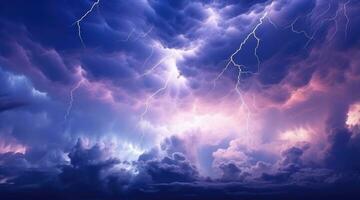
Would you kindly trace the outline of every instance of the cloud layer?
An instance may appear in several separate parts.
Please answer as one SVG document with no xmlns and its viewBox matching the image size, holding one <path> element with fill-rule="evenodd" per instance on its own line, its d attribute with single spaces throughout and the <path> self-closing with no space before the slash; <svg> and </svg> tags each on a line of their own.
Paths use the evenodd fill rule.
<svg viewBox="0 0 360 200">
<path fill-rule="evenodd" d="M 360 93 L 359 42 L 360 4 L 353 0 L 336 1 L 314 0 L 202 1 L 168 1 L 146 0 L 130 2 L 124 1 L 40 1 L 33 3 L 22 0 L 5 1 L 0 8 L 0 83 L 2 87 L 0 94 L 0 195 L 10 199 L 116 199 L 120 198 L 131 199 L 234 199 L 343 198 L 354 198 L 359 195 L 356 189 L 360 182 Z"/>
</svg>

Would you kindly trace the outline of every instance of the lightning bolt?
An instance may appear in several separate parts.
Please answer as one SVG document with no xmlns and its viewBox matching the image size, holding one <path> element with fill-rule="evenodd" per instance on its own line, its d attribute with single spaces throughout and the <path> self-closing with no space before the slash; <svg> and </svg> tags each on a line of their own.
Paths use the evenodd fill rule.
<svg viewBox="0 0 360 200">
<path fill-rule="evenodd" d="M 260 61 L 260 59 L 257 53 L 259 45 L 260 45 L 260 39 L 257 35 L 256 32 L 261 25 L 262 25 L 264 20 L 268 13 L 266 11 L 263 16 L 260 18 L 259 22 L 254 28 L 245 38 L 241 43 L 238 49 L 230 56 L 226 65 L 213 81 L 213 87 L 216 87 L 216 83 L 222 76 L 229 67 L 231 65 L 232 65 L 240 69 L 246 66 L 238 64 L 234 61 L 234 57 L 243 49 L 243 47 L 248 41 L 251 37 L 252 35 L 256 40 L 257 42 L 255 47 L 254 50 L 254 56 L 256 57 L 257 61 L 257 72 L 259 71 Z M 240 74 L 245 73 L 252 73 L 248 71 L 244 72 L 242 70 L 238 70 Z"/>
<path fill-rule="evenodd" d="M 135 32 L 135 31 L 134 27 L 129 33 L 125 39 L 119 41 L 124 42 L 130 41 L 129 40 L 134 32 Z"/>
<path fill-rule="evenodd" d="M 341 9 L 337 9 L 334 16 L 325 18 L 322 20 L 321 21 L 320 25 L 318 25 L 318 27 L 314 32 L 311 38 L 312 39 L 314 39 L 316 35 L 320 29 L 326 22 L 330 22 L 333 21 L 335 25 L 335 30 L 331 37 L 330 38 L 330 42 L 333 39 L 338 31 L 338 24 L 337 20 L 340 10 Z M 325 15 L 330 8 L 328 9 L 321 15 L 318 17 L 322 17 L 320 16 Z M 308 46 L 311 41 L 310 39 L 306 44 L 305 47 Z"/>
<path fill-rule="evenodd" d="M 143 66 L 145 66 L 153 55 L 154 49 L 154 48 L 152 45 L 151 51 L 149 55 L 144 61 L 142 65 Z"/>
<path fill-rule="evenodd" d="M 250 133 L 250 117 L 251 119 L 250 109 L 245 100 L 241 91 L 240 85 L 241 81 L 241 75 L 245 73 L 257 74 L 259 72 L 260 64 L 260 59 L 258 53 L 258 49 L 261 41 L 257 34 L 257 31 L 260 26 L 264 23 L 264 19 L 267 18 L 269 22 L 269 23 L 273 24 L 277 29 L 277 27 L 268 16 L 268 12 L 265 12 L 259 20 L 259 21 L 252 30 L 245 38 L 241 43 L 238 49 L 231 54 L 226 65 L 213 81 L 213 88 L 217 87 L 216 86 L 216 81 L 220 79 L 228 68 L 232 65 L 232 66 L 236 67 L 238 71 L 236 84 L 234 89 L 238 95 L 241 102 L 241 103 L 240 107 L 245 109 L 246 115 L 246 129 L 247 133 Z M 242 69 L 247 67 L 234 61 L 234 57 L 240 52 L 241 52 L 244 46 L 252 36 L 256 41 L 256 45 L 254 49 L 254 56 L 256 57 L 257 63 L 257 71 L 254 73 L 247 71 L 242 71 L 244 70 Z"/>
<path fill-rule="evenodd" d="M 100 0 L 96 0 L 92 5 L 90 9 L 82 16 L 76 21 L 75 22 L 74 24 L 76 24 L 78 31 L 78 35 L 81 42 L 84 48 L 85 46 L 82 36 L 81 31 L 81 21 L 88 15 L 93 11 L 94 7 L 100 3 Z"/>
<path fill-rule="evenodd" d="M 335 16 L 334 16 L 328 20 L 330 21 L 334 21 L 335 25 L 335 30 L 333 34 L 330 38 L 330 41 L 334 38 L 338 31 L 338 24 L 337 19 L 340 9 L 337 9 L 336 14 L 335 12 Z"/>
<path fill-rule="evenodd" d="M 147 37 L 149 33 L 153 30 L 153 26 L 151 26 L 148 31 L 147 31 L 143 33 L 137 34 L 137 36 L 131 41 L 135 41 L 141 38 L 143 38 Z M 129 33 L 127 37 L 124 39 L 119 41 L 123 42 L 126 42 L 130 40 L 131 36 L 135 33 L 135 29 L 133 28 Z"/>
<path fill-rule="evenodd" d="M 345 19 L 346 17 L 345 32 L 345 38 L 347 38 L 348 32 L 348 28 L 350 21 L 347 11 L 347 6 L 350 2 L 350 0 L 348 0 L 348 1 L 344 3 L 343 7 L 344 13 Z"/>
<path fill-rule="evenodd" d="M 279 27 L 273 22 L 271 18 L 267 16 L 268 14 L 266 11 L 260 19 L 259 22 L 245 38 L 241 43 L 238 49 L 234 52 L 230 56 L 227 63 L 220 73 L 216 77 L 213 81 L 213 90 L 216 86 L 216 82 L 220 79 L 230 66 L 236 67 L 238 71 L 237 77 L 237 81 L 234 89 L 238 95 L 240 99 L 241 103 L 241 107 L 245 108 L 246 114 L 246 126 L 248 133 L 249 131 L 250 114 L 250 109 L 245 100 L 241 91 L 240 85 L 241 81 L 241 74 L 247 73 L 256 74 L 259 72 L 260 63 L 260 59 L 258 53 L 258 49 L 261 41 L 257 34 L 258 29 L 264 22 L 265 17 L 271 25 L 272 24 L 275 28 Z M 247 67 L 234 61 L 234 57 L 240 52 L 251 37 L 253 37 L 256 41 L 256 45 L 254 49 L 254 55 L 257 60 L 257 72 L 254 73 L 244 70 Z M 300 17 L 296 17 L 295 21 L 292 21 L 290 25 L 286 26 L 285 29 L 291 29 L 291 31 L 295 33 L 304 35 L 308 40 L 305 46 L 306 47 L 315 37 L 320 28 L 325 22 L 329 22 L 333 21 L 335 24 L 335 31 L 330 38 L 330 40 L 334 38 L 338 30 L 338 24 L 337 20 L 340 10 L 341 9 L 337 9 L 335 15 L 331 17 L 323 19 L 317 29 L 311 34 L 304 30 L 299 30 L 295 27 Z M 348 0 L 343 6 L 344 14 L 347 20 L 345 30 L 347 35 L 348 26 L 349 22 L 349 17 L 348 17 L 346 8 L 350 1 Z M 319 15 L 314 18 L 320 18 L 330 11 L 331 5 L 329 2 L 327 9 Z M 306 15 L 306 18 L 310 17 L 314 14 L 314 9 L 312 9 L 311 12 Z"/>
<path fill-rule="evenodd" d="M 291 31 L 297 34 L 303 34 L 308 40 L 309 41 L 313 39 L 312 36 L 311 36 L 304 30 L 299 30 L 295 29 L 296 22 L 299 20 L 300 16 L 298 16 L 289 26 L 285 27 L 286 29 L 291 28 Z"/>
<path fill-rule="evenodd" d="M 70 91 L 70 99 L 67 110 L 66 109 L 66 113 L 64 117 L 64 121 L 68 121 L 67 120 L 69 117 L 73 106 L 74 98 L 74 92 L 78 89 L 79 89 L 82 84 L 83 84 L 84 80 L 80 80 Z"/>
<path fill-rule="evenodd" d="M 321 13 L 321 14 L 316 17 L 317 18 L 319 18 L 323 16 L 327 13 L 328 13 L 331 8 L 331 1 L 330 3 L 329 1 L 328 6 L 326 10 L 323 10 L 325 11 Z"/>
<path fill-rule="evenodd" d="M 150 74 L 155 70 L 166 60 L 171 56 L 166 56 L 163 58 L 158 62 L 154 65 L 148 70 L 139 76 L 141 77 L 146 76 Z"/>
<path fill-rule="evenodd" d="M 330 22 L 332 21 L 334 22 L 335 30 L 332 35 L 331 35 L 329 40 L 331 41 L 336 35 L 338 31 L 338 23 L 337 19 L 341 10 L 340 8 L 337 9 L 334 16 L 328 17 L 320 20 L 319 18 L 320 18 L 327 14 L 331 8 L 331 2 L 329 2 L 328 5 L 327 9 L 322 12 L 322 13 L 315 17 L 315 21 L 319 19 L 320 23 L 321 24 L 317 25 L 317 29 L 310 35 L 309 33 L 304 30 L 298 30 L 295 28 L 296 24 L 300 17 L 300 16 L 295 19 L 289 26 L 285 27 L 286 29 L 291 27 L 291 31 L 297 34 L 303 34 L 308 40 L 305 45 L 304 47 L 307 47 L 313 39 L 314 39 L 321 28 L 326 22 Z M 343 8 L 342 9 L 344 13 L 345 19 L 346 17 L 345 32 L 345 39 L 347 36 L 347 32 L 349 24 L 349 18 L 347 14 L 347 6 L 350 2 L 350 0 L 348 0 L 343 4 Z M 306 18 L 311 17 L 315 9 L 312 9 L 312 11 L 306 15 Z"/>
<path fill-rule="evenodd" d="M 269 23 L 274 26 L 274 27 L 278 29 L 278 25 L 269 17 L 267 17 Z"/>
<path fill-rule="evenodd" d="M 295 33 L 296 34 L 303 34 L 308 40 L 305 46 L 303 47 L 306 47 L 314 38 L 315 34 L 311 35 L 311 36 L 304 30 L 297 30 L 295 27 L 297 21 L 299 20 L 300 16 L 298 16 L 291 24 L 284 28 L 286 29 L 291 28 L 291 31 Z M 327 9 L 319 15 L 320 16 L 315 17 L 315 21 L 317 18 L 321 18 L 324 15 L 330 10 L 331 6 L 331 2 L 329 2 L 328 5 Z M 306 18 L 308 18 L 312 16 L 315 10 L 315 8 L 313 8 L 306 16 Z"/>
<path fill-rule="evenodd" d="M 142 114 L 141 115 L 140 120 L 143 121 L 144 117 L 147 113 L 149 109 L 150 104 L 152 99 L 161 92 L 167 89 L 169 83 L 171 78 L 171 73 L 166 80 L 164 85 L 153 93 L 146 99 L 145 104 L 145 108 Z M 172 55 L 168 55 L 163 58 L 144 73 L 139 76 L 140 78 L 148 75 L 152 73 L 166 60 L 173 55 L 171 54 Z M 145 60 L 144 64 L 149 60 L 153 53 L 153 48 L 152 51 L 149 57 Z"/>
<path fill-rule="evenodd" d="M 152 31 L 153 30 L 153 26 L 151 26 L 148 31 L 144 32 L 145 33 L 138 34 L 138 36 L 133 40 L 135 41 L 139 39 L 140 38 L 144 38 L 148 36 Z"/>
<path fill-rule="evenodd" d="M 143 112 L 140 117 L 141 121 L 143 120 L 149 109 L 150 104 L 154 97 L 160 93 L 161 92 L 167 89 L 168 86 L 171 78 L 170 77 L 172 76 L 169 76 L 165 82 L 165 84 L 160 88 L 153 93 L 146 99 L 145 104 L 145 108 Z"/>
<path fill-rule="evenodd" d="M 249 126 L 250 120 L 250 111 L 249 107 L 243 97 L 242 92 L 241 94 L 240 83 L 242 71 L 241 65 L 237 65 L 238 69 L 238 73 L 237 80 L 235 87 L 235 90 L 238 95 L 240 99 L 241 103 L 240 107 L 245 109 L 246 115 L 246 133 L 250 133 L 250 124 Z"/>
</svg>

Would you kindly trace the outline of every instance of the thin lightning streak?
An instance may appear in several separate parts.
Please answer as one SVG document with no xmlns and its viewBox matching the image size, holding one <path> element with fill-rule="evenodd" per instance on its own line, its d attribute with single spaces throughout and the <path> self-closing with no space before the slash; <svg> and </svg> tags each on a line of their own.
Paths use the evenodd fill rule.
<svg viewBox="0 0 360 200">
<path fill-rule="evenodd" d="M 291 31 L 297 34 L 303 34 L 309 41 L 313 39 L 312 38 L 305 30 L 296 30 L 294 26 L 295 26 L 296 23 L 300 17 L 297 17 L 290 25 L 286 27 L 286 29 L 289 28 L 291 28 Z"/>
<path fill-rule="evenodd" d="M 213 90 L 216 86 L 216 83 L 222 76 L 228 68 L 231 63 L 229 61 L 224 68 L 222 70 L 213 81 Z"/>
<path fill-rule="evenodd" d="M 161 92 L 167 89 L 168 85 L 170 81 L 171 76 L 169 76 L 166 81 L 163 87 L 160 88 L 150 95 L 147 99 L 145 103 L 145 109 L 141 115 L 140 119 L 141 119 L 142 122 L 149 109 L 150 104 L 152 99 Z"/>
<path fill-rule="evenodd" d="M 78 35 L 81 42 L 83 46 L 84 48 L 85 46 L 81 33 L 81 26 L 80 24 L 83 19 L 89 14 L 93 11 L 94 7 L 100 3 L 100 0 L 96 0 L 92 5 L 90 9 L 79 19 L 77 21 L 76 20 L 74 24 L 76 24 L 78 29 Z"/>
<path fill-rule="evenodd" d="M 146 76 L 153 72 L 153 71 L 161 65 L 164 61 L 170 57 L 171 56 L 167 56 L 161 59 L 161 60 L 148 70 L 144 73 L 139 76 L 141 77 Z"/>
<path fill-rule="evenodd" d="M 150 35 L 150 31 L 151 33 L 154 27 L 152 25 L 149 30 L 146 32 L 142 34 L 140 34 L 140 37 L 146 37 L 149 33 Z"/>
<path fill-rule="evenodd" d="M 338 31 L 338 23 L 336 19 L 337 19 L 339 12 L 339 8 L 336 12 L 336 15 L 332 18 L 329 20 L 334 21 L 335 25 L 335 30 L 333 34 L 330 38 L 330 41 L 335 37 Z"/>
<path fill-rule="evenodd" d="M 142 66 L 146 65 L 152 56 L 154 51 L 154 47 L 152 45 L 151 51 L 149 55 L 144 61 L 142 65 Z"/>
<path fill-rule="evenodd" d="M 328 4 L 328 6 L 326 10 L 319 15 L 315 17 L 315 21 L 317 18 L 320 18 L 329 12 L 331 8 L 331 0 Z M 305 46 L 305 47 L 310 43 L 313 38 L 314 40 L 314 36 L 315 37 L 317 30 L 307 42 Z M 310 12 L 307 16 L 308 17 L 314 12 Z M 322 20 L 321 23 L 319 26 L 319 27 L 322 26 L 323 22 Z"/>
<path fill-rule="evenodd" d="M 316 17 L 319 18 L 323 16 L 327 13 L 328 13 L 331 8 L 331 1 L 328 5 L 327 9 L 319 15 Z"/>
<path fill-rule="evenodd" d="M 315 38 L 315 37 L 322 26 L 325 22 L 327 22 L 334 21 L 335 25 L 335 30 L 334 32 L 330 38 L 331 41 L 335 36 L 338 31 L 338 25 L 337 20 L 340 10 L 341 9 L 337 9 L 335 15 L 331 17 L 326 18 L 321 21 L 321 23 L 315 31 L 311 37 L 312 39 Z M 305 46 L 306 47 L 310 44 L 311 40 L 308 40 L 308 41 Z M 324 13 L 325 15 L 325 12 Z"/>
<path fill-rule="evenodd" d="M 155 98 L 158 94 L 167 89 L 169 83 L 171 78 L 171 75 L 169 75 L 163 87 L 160 88 L 153 93 L 146 99 L 145 104 L 145 108 L 143 112 L 140 117 L 140 122 L 143 122 L 144 120 L 144 118 L 148 111 L 150 106 L 151 101 Z M 142 131 L 141 134 L 140 140 L 140 144 L 142 144 L 144 136 L 144 131 Z"/>
<path fill-rule="evenodd" d="M 238 69 L 238 73 L 237 80 L 235 88 L 235 90 L 239 97 L 241 102 L 241 107 L 243 107 L 245 108 L 246 116 L 246 133 L 250 133 L 250 124 L 249 126 L 250 120 L 250 110 L 247 104 L 244 99 L 239 87 L 240 85 L 241 76 L 242 72 L 241 65 L 237 65 Z"/>
<path fill-rule="evenodd" d="M 269 23 L 274 26 L 274 27 L 278 29 L 279 28 L 277 24 L 269 17 L 267 17 Z"/>
<path fill-rule="evenodd" d="M 291 24 L 285 27 L 285 29 L 291 28 L 291 31 L 297 34 L 303 34 L 308 40 L 305 47 L 306 47 L 311 40 L 313 40 L 315 35 L 314 34 L 311 36 L 304 30 L 297 30 L 295 27 L 296 24 L 300 17 L 299 15 Z M 328 5 L 327 9 L 322 13 L 318 16 L 314 18 L 319 18 L 326 14 L 330 9 L 331 7 L 331 1 Z M 315 8 L 305 16 L 305 18 L 308 18 L 312 16 L 315 11 Z"/>
<path fill-rule="evenodd" d="M 124 42 L 130 41 L 129 40 L 134 32 L 135 31 L 134 27 L 129 33 L 125 39 L 119 41 Z"/>
<path fill-rule="evenodd" d="M 82 84 L 83 84 L 84 80 L 82 80 L 78 82 L 70 91 L 70 99 L 68 107 L 66 111 L 66 113 L 64 117 L 64 120 L 67 121 L 67 119 L 68 119 L 72 109 L 74 100 L 74 92 L 78 89 L 79 89 Z"/>
<path fill-rule="evenodd" d="M 131 40 L 132 41 L 137 41 L 138 39 L 147 37 L 148 33 L 149 35 L 150 33 L 153 29 L 153 26 L 151 26 L 148 31 L 144 32 L 146 33 L 137 34 L 137 36 L 134 36 L 136 37 Z M 135 30 L 133 27 L 132 29 L 129 33 L 125 39 L 120 40 L 120 42 L 126 42 L 130 41 L 131 37 L 134 35 L 135 31 Z"/>
<path fill-rule="evenodd" d="M 258 109 L 257 105 L 256 104 L 256 97 L 253 93 L 252 95 L 252 106 L 254 109 Z"/>
<path fill-rule="evenodd" d="M 344 3 L 343 7 L 344 13 L 345 19 L 346 17 L 345 32 L 345 38 L 347 38 L 348 32 L 348 28 L 350 21 L 347 11 L 347 6 L 350 2 L 350 0 L 348 0 L 348 1 Z"/>
<path fill-rule="evenodd" d="M 153 30 L 153 26 L 151 26 L 148 31 L 145 32 L 138 35 L 134 40 L 135 41 L 139 39 L 140 38 L 144 38 L 148 36 L 152 31 Z"/>
</svg>

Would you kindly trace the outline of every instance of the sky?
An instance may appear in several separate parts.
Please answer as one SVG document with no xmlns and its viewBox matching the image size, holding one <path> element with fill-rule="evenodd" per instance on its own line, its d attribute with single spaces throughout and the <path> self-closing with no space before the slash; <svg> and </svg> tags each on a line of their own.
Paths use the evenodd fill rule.
<svg viewBox="0 0 360 200">
<path fill-rule="evenodd" d="M 126 0 L 1 0 L 0 6 L 0 195 L 6 199 L 74 199 L 78 200 L 107 199 L 340 199 L 358 199 L 360 182 L 360 41 L 360 2 L 356 0 Z"/>
</svg>

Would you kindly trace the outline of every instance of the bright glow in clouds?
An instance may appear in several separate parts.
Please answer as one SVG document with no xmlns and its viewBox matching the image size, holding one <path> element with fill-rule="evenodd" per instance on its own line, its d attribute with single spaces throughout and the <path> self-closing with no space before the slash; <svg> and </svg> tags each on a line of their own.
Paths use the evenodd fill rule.
<svg viewBox="0 0 360 200">
<path fill-rule="evenodd" d="M 141 128 L 145 131 L 154 130 L 159 143 L 165 138 L 175 135 L 186 140 L 190 140 L 195 137 L 197 145 L 215 145 L 219 143 L 224 139 L 238 138 L 242 140 L 245 144 L 250 145 L 256 140 L 257 134 L 253 131 L 257 129 L 253 126 L 250 132 L 247 131 L 246 123 L 242 123 L 248 118 L 246 111 L 239 105 L 239 101 L 231 102 L 224 101 L 216 104 L 209 103 L 205 103 L 198 99 L 193 102 L 190 106 L 182 107 L 178 107 L 176 110 L 172 109 L 158 116 L 159 118 L 156 122 L 144 121 L 140 124 Z M 252 119 L 251 126 L 257 123 L 256 119 Z"/>
<path fill-rule="evenodd" d="M 347 114 L 346 124 L 351 128 L 360 125 L 360 103 L 356 103 L 352 105 L 351 105 L 349 110 Z"/>
<path fill-rule="evenodd" d="M 311 132 L 309 129 L 301 128 L 297 128 L 295 129 L 286 131 L 280 134 L 280 140 L 282 140 L 290 142 L 294 144 L 297 142 L 303 142 L 310 141 L 311 137 Z"/>
<path fill-rule="evenodd" d="M 22 145 L 17 143 L 13 140 L 11 140 L 7 139 L 6 141 L 0 140 L 0 154 L 3 153 L 10 153 L 8 152 L 15 153 L 20 153 L 24 154 L 26 151 L 26 147 Z"/>
</svg>

